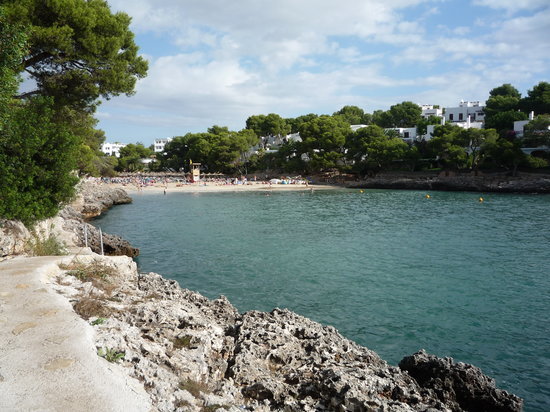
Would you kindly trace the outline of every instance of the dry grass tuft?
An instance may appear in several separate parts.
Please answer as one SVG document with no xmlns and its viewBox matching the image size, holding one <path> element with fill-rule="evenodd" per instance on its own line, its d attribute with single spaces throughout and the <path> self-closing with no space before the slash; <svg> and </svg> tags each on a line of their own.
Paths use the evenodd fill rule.
<svg viewBox="0 0 550 412">
<path fill-rule="evenodd" d="M 179 384 L 179 389 L 185 390 L 187 391 L 197 399 L 201 393 L 209 393 L 210 391 L 209 387 L 205 383 L 199 382 L 189 379 L 185 381 L 181 381 Z"/>
<path fill-rule="evenodd" d="M 67 274 L 71 275 L 84 282 L 91 282 L 94 287 L 103 291 L 110 296 L 116 287 L 110 280 L 116 273 L 115 269 L 96 260 L 89 263 L 84 263 L 77 260 L 65 265 L 60 265 L 61 269 L 67 270 Z"/>
<path fill-rule="evenodd" d="M 98 296 L 90 294 L 90 295 L 82 297 L 72 305 L 76 313 L 86 320 L 93 317 L 104 318 L 108 317 L 112 314 L 112 309 L 105 305 L 105 301 Z"/>
</svg>

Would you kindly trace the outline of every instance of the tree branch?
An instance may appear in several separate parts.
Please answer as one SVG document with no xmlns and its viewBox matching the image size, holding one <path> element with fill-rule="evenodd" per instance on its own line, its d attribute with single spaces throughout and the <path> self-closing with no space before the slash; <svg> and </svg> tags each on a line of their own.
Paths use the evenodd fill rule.
<svg viewBox="0 0 550 412">
<path fill-rule="evenodd" d="M 35 91 L 26 92 L 19 95 L 13 96 L 17 99 L 24 99 L 30 97 L 34 95 L 37 95 L 41 92 L 38 90 L 33 90 Z"/>
<path fill-rule="evenodd" d="M 48 52 L 45 51 L 29 58 L 23 62 L 24 67 L 26 68 L 34 65 L 39 62 L 44 60 L 50 57 L 54 57 Z"/>
</svg>

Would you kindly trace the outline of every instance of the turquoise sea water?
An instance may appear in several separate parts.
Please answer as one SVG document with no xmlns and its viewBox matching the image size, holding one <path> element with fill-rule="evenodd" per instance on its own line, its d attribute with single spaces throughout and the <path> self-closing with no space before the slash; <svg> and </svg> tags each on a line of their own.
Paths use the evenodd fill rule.
<svg viewBox="0 0 550 412">
<path fill-rule="evenodd" d="M 138 262 L 141 272 L 154 271 L 178 280 L 181 286 L 198 291 L 211 298 L 224 294 L 241 311 L 255 309 L 268 311 L 276 307 L 285 307 L 317 321 L 335 326 L 343 335 L 375 351 L 392 364 L 421 348 L 435 354 L 474 364 L 496 379 L 497 385 L 525 398 L 525 411 L 550 411 L 550 195 L 485 194 L 485 203 L 478 203 L 479 194 L 435 192 L 426 200 L 425 192 L 411 191 L 368 190 L 363 193 L 343 190 L 339 191 L 260 193 L 170 193 L 166 195 L 134 194 L 134 204 L 116 207 L 94 222 L 106 232 L 120 234 L 142 250 Z"/>
</svg>

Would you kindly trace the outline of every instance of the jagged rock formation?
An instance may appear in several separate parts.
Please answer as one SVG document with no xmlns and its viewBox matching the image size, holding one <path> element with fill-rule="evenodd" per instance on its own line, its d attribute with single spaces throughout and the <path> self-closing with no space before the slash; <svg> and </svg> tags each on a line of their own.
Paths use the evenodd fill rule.
<svg viewBox="0 0 550 412">
<path fill-rule="evenodd" d="M 59 291 L 70 298 L 76 308 L 81 308 L 82 300 L 93 299 L 102 316 L 109 318 L 97 327 L 97 347 L 125 353 L 123 364 L 132 375 L 142 381 L 158 411 L 240 410 L 261 411 L 365 411 L 376 410 L 399 411 L 437 411 L 498 410 L 494 409 L 476 409 L 476 405 L 492 405 L 484 399 L 499 399 L 500 410 L 521 411 L 521 399 L 495 388 L 492 380 L 473 367 L 426 355 L 430 361 L 444 366 L 426 368 L 423 376 L 389 365 L 375 353 L 341 336 L 334 328 L 321 325 L 287 310 L 275 309 L 269 313 L 253 311 L 240 314 L 223 296 L 212 301 L 199 294 L 179 287 L 178 283 L 153 273 L 137 274 L 135 263 L 125 257 L 105 258 L 91 256 L 87 259 L 98 259 L 116 269 L 106 288 L 102 289 L 65 274 L 59 278 Z M 475 388 L 470 397 L 462 396 L 463 388 Z M 444 382 L 443 390 L 425 382 Z"/>
<path fill-rule="evenodd" d="M 412 355 L 406 357 L 399 363 L 399 367 L 409 373 L 418 383 L 422 387 L 446 404 L 451 406 L 451 410 L 482 411 L 522 411 L 522 399 L 496 388 L 494 380 L 484 375 L 479 368 L 468 364 L 454 362 L 452 358 L 439 358 L 422 350 Z"/>
<path fill-rule="evenodd" d="M 127 204 L 132 202 L 132 200 L 125 190 L 104 185 L 100 185 L 84 181 L 79 184 L 77 198 L 71 205 L 83 218 L 88 219 L 99 216 L 103 212 L 107 210 L 114 205 Z"/>
</svg>

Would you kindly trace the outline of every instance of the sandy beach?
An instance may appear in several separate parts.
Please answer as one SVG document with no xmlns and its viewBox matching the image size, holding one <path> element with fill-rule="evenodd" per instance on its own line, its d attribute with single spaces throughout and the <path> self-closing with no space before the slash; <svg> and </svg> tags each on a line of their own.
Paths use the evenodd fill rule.
<svg viewBox="0 0 550 412">
<path fill-rule="evenodd" d="M 295 184 L 274 184 L 270 185 L 262 182 L 253 182 L 245 184 L 229 184 L 203 183 L 185 184 L 173 182 L 166 183 L 159 183 L 143 186 L 138 186 L 134 184 L 124 184 L 118 183 L 108 184 L 110 187 L 121 188 L 132 194 L 139 193 L 162 193 L 187 192 L 191 193 L 204 192 L 234 192 L 257 191 L 263 191 L 267 192 L 274 191 L 299 191 L 332 190 L 342 189 L 342 187 L 333 185 Z"/>
</svg>

